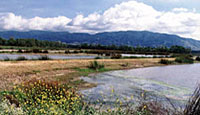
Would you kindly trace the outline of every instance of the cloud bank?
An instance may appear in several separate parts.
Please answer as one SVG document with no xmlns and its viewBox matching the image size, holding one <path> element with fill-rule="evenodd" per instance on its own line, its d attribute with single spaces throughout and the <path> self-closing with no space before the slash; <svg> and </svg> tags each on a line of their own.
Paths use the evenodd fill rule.
<svg viewBox="0 0 200 115">
<path fill-rule="evenodd" d="M 170 11 L 166 12 L 162 11 L 157 11 L 152 7 L 143 3 L 134 1 L 127 2 L 123 2 L 112 7 L 105 11 L 101 14 L 95 13 L 85 16 L 81 14 L 78 15 L 72 19 L 68 18 L 64 16 L 60 16 L 52 18 L 46 18 L 36 17 L 28 19 L 21 17 L 23 16 L 18 16 L 12 13 L 0 13 L 0 30 L 16 30 L 20 31 L 37 30 L 59 31 L 80 32 L 96 33 L 100 32 L 111 31 L 122 31 L 131 30 L 140 31 L 144 30 L 164 33 L 175 34 L 179 35 L 183 37 L 187 37 L 196 39 L 200 39 L 200 13 L 195 12 L 195 10 L 190 11 L 190 10 L 183 8 L 175 8 Z"/>
</svg>

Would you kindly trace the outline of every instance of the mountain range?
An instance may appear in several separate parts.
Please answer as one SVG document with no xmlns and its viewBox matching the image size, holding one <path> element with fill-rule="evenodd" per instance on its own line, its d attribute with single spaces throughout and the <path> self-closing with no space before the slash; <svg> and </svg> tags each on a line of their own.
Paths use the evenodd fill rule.
<svg viewBox="0 0 200 115">
<path fill-rule="evenodd" d="M 175 35 L 165 34 L 161 33 L 157 33 L 146 31 L 128 31 L 108 32 L 99 33 L 95 34 L 81 33 L 58 32 L 46 31 L 30 31 L 26 32 L 12 31 L 1 31 L 0 33 L 0 37 L 7 39 L 11 37 L 16 38 L 34 38 L 40 40 L 59 41 L 64 42 L 70 44 L 81 44 L 86 43 L 91 44 L 112 45 L 119 45 L 140 46 L 148 46 L 152 47 L 165 46 L 169 47 L 175 45 L 183 46 L 187 48 L 191 48 L 193 50 L 200 50 L 200 41 L 189 38 L 185 38 Z"/>
</svg>

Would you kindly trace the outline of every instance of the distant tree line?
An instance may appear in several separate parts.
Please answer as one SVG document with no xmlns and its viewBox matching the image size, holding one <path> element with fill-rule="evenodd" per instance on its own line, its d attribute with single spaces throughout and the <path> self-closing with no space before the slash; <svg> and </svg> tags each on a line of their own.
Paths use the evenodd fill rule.
<svg viewBox="0 0 200 115">
<path fill-rule="evenodd" d="M 13 46 L 30 47 L 40 47 L 49 48 L 47 47 L 54 48 L 70 48 L 83 49 L 87 49 L 104 50 L 115 50 L 131 52 L 142 53 L 154 52 L 165 53 L 191 53 L 191 49 L 182 47 L 183 46 L 172 46 L 169 48 L 164 46 L 156 47 L 145 47 L 139 46 L 135 47 L 124 45 L 120 46 L 114 45 L 108 45 L 92 44 L 88 44 L 72 45 L 56 41 L 39 40 L 35 39 L 17 39 L 11 38 L 7 40 L 0 37 L 0 45 L 5 46 Z"/>
<path fill-rule="evenodd" d="M 33 39 L 17 39 L 11 38 L 7 40 L 0 37 L 0 45 L 5 46 L 14 46 L 29 47 L 52 47 L 59 48 L 57 47 L 62 48 L 68 47 L 67 46 L 65 43 L 54 41 L 41 40 Z"/>
<path fill-rule="evenodd" d="M 90 44 L 82 44 L 80 45 L 69 45 L 66 47 L 71 48 L 86 49 L 92 49 L 107 50 L 112 50 L 127 51 L 142 53 L 150 52 L 154 53 L 152 52 L 169 53 L 191 53 L 191 49 L 190 48 L 186 48 L 181 46 L 177 46 L 177 45 L 169 47 L 169 48 L 164 46 L 156 47 L 143 47 L 139 46 L 135 47 L 124 45 L 120 46 L 112 45 L 109 46 L 97 44 L 98 45 Z"/>
</svg>

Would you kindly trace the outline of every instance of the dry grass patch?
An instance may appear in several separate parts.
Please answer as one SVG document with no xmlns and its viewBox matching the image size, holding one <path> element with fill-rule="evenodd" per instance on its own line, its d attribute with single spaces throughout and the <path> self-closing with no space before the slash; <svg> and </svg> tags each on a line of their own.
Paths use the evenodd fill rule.
<svg viewBox="0 0 200 115">
<path fill-rule="evenodd" d="M 23 81 L 29 80 L 33 78 L 41 79 L 54 80 L 59 80 L 63 82 L 67 82 L 72 81 L 79 78 L 79 77 L 84 74 L 81 74 L 73 68 L 88 68 L 88 67 L 92 61 L 93 63 L 95 59 L 76 59 L 72 60 L 57 60 L 37 61 L 0 61 L 0 89 L 3 89 L 8 88 L 13 85 L 20 83 Z M 159 64 L 160 59 L 154 58 L 146 58 L 144 59 L 101 59 L 95 60 L 98 62 L 105 65 L 105 68 L 111 70 L 128 69 L 132 68 L 145 67 L 161 65 L 162 64 Z M 129 66 L 122 66 L 124 65 L 128 64 L 127 65 Z M 91 73 L 95 73 L 95 71 L 93 72 L 89 72 Z M 174 60 L 172 59 L 167 59 L 170 60 Z"/>
</svg>

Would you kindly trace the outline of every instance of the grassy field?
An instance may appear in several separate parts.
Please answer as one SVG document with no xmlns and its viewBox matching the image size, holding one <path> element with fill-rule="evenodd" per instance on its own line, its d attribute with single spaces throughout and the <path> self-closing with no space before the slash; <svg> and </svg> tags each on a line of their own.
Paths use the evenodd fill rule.
<svg viewBox="0 0 200 115">
<path fill-rule="evenodd" d="M 79 79 L 80 76 L 86 76 L 91 73 L 94 73 L 106 71 L 123 69 L 138 68 L 145 67 L 163 65 L 159 63 L 160 59 L 156 58 L 145 58 L 143 59 L 97 59 L 98 63 L 106 65 L 105 66 L 105 68 L 98 71 L 90 69 L 87 67 L 96 59 L 85 59 L 63 60 L 59 60 L 37 61 L 0 61 L 0 89 L 2 90 L 11 88 L 14 85 L 19 84 L 22 82 L 27 81 L 33 79 L 40 79 L 50 81 L 58 81 L 62 83 L 67 83 L 78 87 L 85 88 L 92 87 L 96 84 L 88 84 L 84 82 Z M 170 60 L 174 60 L 172 57 Z"/>
</svg>

